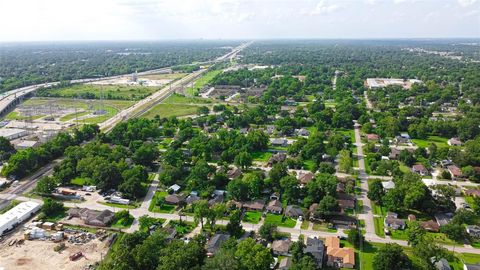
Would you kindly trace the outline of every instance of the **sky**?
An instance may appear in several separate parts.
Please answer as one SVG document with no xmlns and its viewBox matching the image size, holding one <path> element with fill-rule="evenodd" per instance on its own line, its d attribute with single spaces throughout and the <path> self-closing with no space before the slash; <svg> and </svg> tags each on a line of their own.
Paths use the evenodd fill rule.
<svg viewBox="0 0 480 270">
<path fill-rule="evenodd" d="M 463 37 L 480 38 L 480 0 L 0 0 L 0 42 L 17 41 L 122 40 L 219 39 L 272 39 L 287 38 L 320 39 L 417 38 L 442 38 Z"/>
</svg>

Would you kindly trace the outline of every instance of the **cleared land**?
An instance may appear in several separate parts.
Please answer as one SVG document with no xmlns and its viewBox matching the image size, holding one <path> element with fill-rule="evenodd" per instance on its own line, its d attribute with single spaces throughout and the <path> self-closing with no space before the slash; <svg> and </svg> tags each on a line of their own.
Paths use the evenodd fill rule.
<svg viewBox="0 0 480 270">
<path fill-rule="evenodd" d="M 98 99 L 110 99 L 133 100 L 140 100 L 159 90 L 161 87 L 151 87 L 132 85 L 106 85 L 84 84 L 77 84 L 66 87 L 39 91 L 39 96 L 50 97 L 75 98 Z"/>
<path fill-rule="evenodd" d="M 181 78 L 187 75 L 187 73 L 168 73 L 166 74 L 154 74 L 144 75 L 140 76 L 141 80 L 143 78 L 153 80 L 176 80 Z"/>
<path fill-rule="evenodd" d="M 448 142 L 448 138 L 438 137 L 440 136 L 428 136 L 427 139 L 423 140 L 424 139 L 412 139 L 412 140 L 418 147 L 422 147 L 427 148 L 433 143 L 438 147 L 448 147 L 447 140 Z"/>
<path fill-rule="evenodd" d="M 149 118 L 154 118 L 157 114 L 161 117 L 183 116 L 195 114 L 200 106 L 206 106 L 211 104 L 211 101 L 199 98 L 181 96 L 183 95 L 173 94 L 161 103 L 156 105 L 152 109 L 145 113 L 142 117 Z"/>
</svg>

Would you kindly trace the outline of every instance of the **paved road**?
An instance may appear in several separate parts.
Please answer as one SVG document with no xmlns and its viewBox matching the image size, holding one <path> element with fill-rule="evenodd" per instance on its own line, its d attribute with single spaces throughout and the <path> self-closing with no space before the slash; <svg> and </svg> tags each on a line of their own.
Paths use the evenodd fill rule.
<svg viewBox="0 0 480 270">
<path fill-rule="evenodd" d="M 359 214 L 359 218 L 365 220 L 366 237 L 367 236 L 371 237 L 376 236 L 375 232 L 374 223 L 374 218 L 371 205 L 371 201 L 367 198 L 368 184 L 368 175 L 366 174 L 364 157 L 360 133 L 360 127 L 355 126 L 355 143 L 357 151 L 357 156 L 359 167 L 359 178 L 361 182 L 361 194 L 356 197 L 361 200 L 363 204 L 363 213 Z"/>
</svg>

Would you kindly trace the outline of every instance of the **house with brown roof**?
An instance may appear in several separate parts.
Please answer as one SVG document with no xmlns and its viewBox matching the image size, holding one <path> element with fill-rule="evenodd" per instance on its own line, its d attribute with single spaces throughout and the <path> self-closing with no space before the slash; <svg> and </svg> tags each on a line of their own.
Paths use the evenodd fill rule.
<svg viewBox="0 0 480 270">
<path fill-rule="evenodd" d="M 367 134 L 366 137 L 368 141 L 377 141 L 379 140 L 379 136 L 376 134 Z"/>
<path fill-rule="evenodd" d="M 292 242 L 290 239 L 286 239 L 284 240 L 276 240 L 272 242 L 271 248 L 273 252 L 274 255 L 281 256 L 285 256 L 289 255 L 289 250 L 292 244 Z"/>
<path fill-rule="evenodd" d="M 466 189 L 464 192 L 466 196 L 480 197 L 480 189 Z"/>
<path fill-rule="evenodd" d="M 399 154 L 400 156 L 401 150 L 396 148 L 391 148 L 391 151 L 389 155 L 389 158 L 394 160 L 398 159 Z"/>
<path fill-rule="evenodd" d="M 348 209 L 354 209 L 355 207 L 355 198 L 352 196 L 348 194 L 343 193 L 339 193 L 338 195 L 337 193 L 337 201 L 340 208 L 343 212 Z"/>
<path fill-rule="evenodd" d="M 265 207 L 265 203 L 261 200 L 254 200 L 256 201 L 251 201 L 243 203 L 243 204 L 242 208 L 249 211 L 263 211 L 263 210 Z"/>
<path fill-rule="evenodd" d="M 424 228 L 426 231 L 435 232 L 439 232 L 440 228 L 440 227 L 437 222 L 436 222 L 432 220 L 427 220 L 429 221 L 422 222 L 421 221 L 420 226 Z"/>
<path fill-rule="evenodd" d="M 463 144 L 460 139 L 456 138 L 450 138 L 447 142 L 448 145 L 453 146 L 461 146 Z"/>
<path fill-rule="evenodd" d="M 287 154 L 283 152 L 279 152 L 274 154 L 269 158 L 268 165 L 269 166 L 273 166 L 274 164 L 282 162 L 286 160 Z"/>
<path fill-rule="evenodd" d="M 453 181 L 457 179 L 462 178 L 462 175 L 463 176 L 460 168 L 459 168 L 455 165 L 451 165 L 447 167 L 447 169 L 451 175 Z"/>
<path fill-rule="evenodd" d="M 423 176 L 428 175 L 429 173 L 428 171 L 423 164 L 414 164 L 412 168 L 412 172 L 419 174 Z"/>
<path fill-rule="evenodd" d="M 185 202 L 185 197 L 184 195 L 176 194 L 170 194 L 165 197 L 165 203 L 172 205 L 179 205 Z"/>
<path fill-rule="evenodd" d="M 266 211 L 270 213 L 277 214 L 281 214 L 283 210 L 281 202 L 277 200 L 273 200 L 269 202 L 266 208 Z"/>
<path fill-rule="evenodd" d="M 227 176 L 229 179 L 233 179 L 239 177 L 242 173 L 241 169 L 236 167 L 233 168 L 229 170 L 228 169 Z"/>
<path fill-rule="evenodd" d="M 340 248 L 340 241 L 338 237 L 327 237 L 325 240 L 326 251 L 327 263 L 328 266 L 339 268 L 355 268 L 355 251 L 351 248 Z"/>
<path fill-rule="evenodd" d="M 405 227 L 405 221 L 397 218 L 397 214 L 392 212 L 393 213 L 387 213 L 387 217 L 384 220 L 384 227 L 387 228 L 397 230 L 403 230 Z"/>
<path fill-rule="evenodd" d="M 314 174 L 311 172 L 299 172 L 297 176 L 297 178 L 302 185 L 305 185 L 312 181 L 314 177 Z"/>
<path fill-rule="evenodd" d="M 87 225 L 97 226 L 101 227 L 105 227 L 109 225 L 113 219 L 114 215 L 113 211 L 107 210 L 99 211 L 95 210 L 91 210 L 86 208 L 72 208 L 67 211 L 69 217 L 73 217 L 80 218 Z"/>
</svg>

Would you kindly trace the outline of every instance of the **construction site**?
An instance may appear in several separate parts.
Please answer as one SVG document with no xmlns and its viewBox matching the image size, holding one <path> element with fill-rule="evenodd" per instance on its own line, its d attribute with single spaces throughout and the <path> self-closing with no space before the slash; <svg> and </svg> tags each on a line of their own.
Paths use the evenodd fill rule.
<svg viewBox="0 0 480 270">
<path fill-rule="evenodd" d="M 13 231 L 0 241 L 0 269 L 36 269 L 40 270 L 61 269 L 92 269 L 95 264 L 101 261 L 106 254 L 116 238 L 117 234 L 108 232 L 104 230 L 88 230 L 64 227 L 63 224 L 57 224 L 49 222 L 32 222 L 27 224 L 22 228 Z"/>
</svg>

